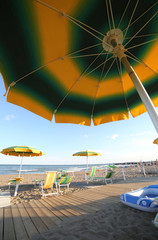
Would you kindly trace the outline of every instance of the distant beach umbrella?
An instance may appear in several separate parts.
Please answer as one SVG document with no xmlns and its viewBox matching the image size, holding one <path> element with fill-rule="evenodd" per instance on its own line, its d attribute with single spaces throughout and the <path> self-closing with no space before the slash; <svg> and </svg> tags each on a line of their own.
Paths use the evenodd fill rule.
<svg viewBox="0 0 158 240">
<path fill-rule="evenodd" d="M 88 157 L 91 156 L 100 156 L 101 154 L 102 153 L 98 153 L 93 151 L 90 151 L 86 150 L 88 151 L 84 151 L 78 152 L 73 154 L 73 156 L 86 156 L 87 158 L 87 163 L 86 161 L 87 169 L 88 171 Z"/>
<path fill-rule="evenodd" d="M 9 147 L 2 150 L 1 153 L 5 155 L 14 156 L 20 156 L 22 157 L 21 160 L 19 174 L 19 178 L 20 176 L 20 175 L 22 167 L 23 157 L 28 157 L 41 156 L 45 154 L 43 152 L 32 147 L 26 146 L 11 146 L 13 147 Z"/>
<path fill-rule="evenodd" d="M 158 144 L 158 138 L 156 138 L 153 142 L 154 144 Z"/>
</svg>

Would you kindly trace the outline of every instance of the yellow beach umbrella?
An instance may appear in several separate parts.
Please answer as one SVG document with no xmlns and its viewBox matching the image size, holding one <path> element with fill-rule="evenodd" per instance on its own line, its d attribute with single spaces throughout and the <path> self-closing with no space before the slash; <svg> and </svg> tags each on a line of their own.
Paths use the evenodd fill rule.
<svg viewBox="0 0 158 240">
<path fill-rule="evenodd" d="M 100 156 L 101 154 L 102 153 L 98 153 L 93 151 L 89 151 L 87 150 L 88 151 L 84 151 L 78 152 L 73 154 L 73 156 L 86 156 L 87 158 L 86 164 L 87 166 L 87 171 L 88 169 L 88 157 L 91 156 Z"/>
<path fill-rule="evenodd" d="M 112 121 L 129 119 L 129 112 L 135 117 L 143 113 L 147 110 L 152 120 L 157 131 L 158 131 L 158 115 L 155 109 L 158 105 L 158 83 L 157 79 L 158 67 L 157 61 L 158 57 L 158 0 L 135 0 L 131 1 L 111 0 L 28 0 L 17 0 L 15 1 L 2 1 L 0 11 L 0 27 L 1 31 L 0 48 L 0 69 L 3 77 L 6 90 L 7 101 L 27 109 L 51 121 L 54 115 L 56 123 L 72 123 L 86 125 L 91 125 L 91 119 L 95 125 L 97 125 Z"/>
<path fill-rule="evenodd" d="M 43 152 L 32 147 L 24 146 L 11 146 L 13 147 L 9 147 L 2 150 L 1 153 L 5 155 L 14 156 L 20 156 L 22 157 L 21 160 L 20 168 L 19 173 L 19 178 L 20 176 L 20 175 L 22 167 L 23 157 L 28 157 L 41 156 L 45 154 Z"/>
<path fill-rule="evenodd" d="M 154 144 L 158 144 L 158 138 L 156 138 L 153 142 Z"/>
</svg>

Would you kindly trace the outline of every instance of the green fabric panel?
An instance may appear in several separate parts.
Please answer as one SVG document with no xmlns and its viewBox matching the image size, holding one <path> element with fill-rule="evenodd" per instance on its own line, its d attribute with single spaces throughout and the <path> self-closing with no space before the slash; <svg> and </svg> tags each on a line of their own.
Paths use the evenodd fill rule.
<svg viewBox="0 0 158 240">
<path fill-rule="evenodd" d="M 93 167 L 91 173 L 90 177 L 94 177 L 96 171 L 96 167 Z"/>
</svg>

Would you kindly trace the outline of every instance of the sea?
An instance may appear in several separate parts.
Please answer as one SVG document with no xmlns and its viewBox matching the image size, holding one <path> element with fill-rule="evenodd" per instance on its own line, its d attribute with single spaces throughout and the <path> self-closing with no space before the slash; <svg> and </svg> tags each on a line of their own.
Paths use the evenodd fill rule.
<svg viewBox="0 0 158 240">
<path fill-rule="evenodd" d="M 63 170 L 76 172 L 81 171 L 87 170 L 86 169 L 86 165 L 24 165 L 23 164 L 21 173 L 24 174 L 33 174 L 44 173 L 47 171 L 59 171 Z M 19 165 L 1 164 L 0 165 L 0 175 L 18 174 L 20 167 Z M 89 164 L 88 167 L 88 169 L 90 169 L 94 166 L 98 167 L 99 168 L 104 168 L 105 166 L 105 164 L 96 164 L 98 165 Z"/>
</svg>

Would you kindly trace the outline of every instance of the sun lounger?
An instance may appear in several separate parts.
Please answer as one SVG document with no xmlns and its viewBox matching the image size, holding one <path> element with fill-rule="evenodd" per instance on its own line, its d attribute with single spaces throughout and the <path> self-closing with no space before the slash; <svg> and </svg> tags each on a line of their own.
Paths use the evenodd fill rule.
<svg viewBox="0 0 158 240">
<path fill-rule="evenodd" d="M 59 188 L 59 192 L 61 192 L 60 189 L 60 187 L 65 186 L 67 186 L 68 192 L 69 190 L 69 186 L 73 177 L 74 176 L 66 176 L 64 177 L 60 178 L 62 179 L 56 179 L 57 188 L 58 186 Z"/>
<path fill-rule="evenodd" d="M 8 183 L 9 187 L 9 191 L 10 190 L 10 186 L 13 185 L 15 186 L 14 197 L 17 196 L 18 189 L 21 182 L 22 181 L 23 177 L 16 177 L 18 178 L 10 179 Z"/>
<path fill-rule="evenodd" d="M 42 196 L 45 197 L 49 195 L 58 194 L 58 191 L 56 181 L 57 171 L 51 171 L 47 172 L 47 175 L 45 181 L 42 180 L 41 182 L 39 181 L 40 186 L 41 188 Z M 44 190 L 48 190 L 46 189 L 50 189 L 53 191 L 50 193 L 44 193 Z M 54 193 L 53 187 L 55 183 L 56 187 L 56 191 Z"/>
<path fill-rule="evenodd" d="M 112 177 L 115 172 L 110 170 L 111 171 L 106 172 L 106 173 L 105 177 L 93 177 L 92 179 L 93 181 L 97 180 L 98 181 L 102 181 L 106 184 L 108 184 L 109 181 L 112 185 Z"/>
<path fill-rule="evenodd" d="M 88 185 L 88 181 L 89 179 L 93 180 L 94 175 L 95 177 L 96 167 L 92 167 L 92 169 L 90 175 L 87 171 L 85 174 L 86 174 L 87 183 Z"/>
</svg>

